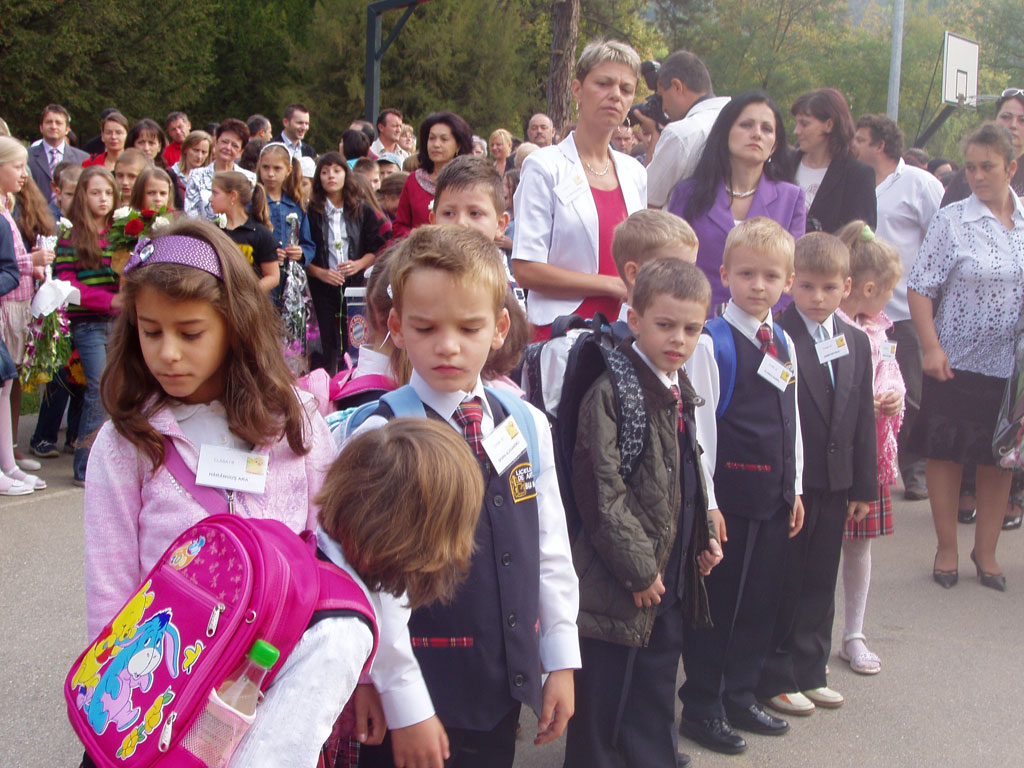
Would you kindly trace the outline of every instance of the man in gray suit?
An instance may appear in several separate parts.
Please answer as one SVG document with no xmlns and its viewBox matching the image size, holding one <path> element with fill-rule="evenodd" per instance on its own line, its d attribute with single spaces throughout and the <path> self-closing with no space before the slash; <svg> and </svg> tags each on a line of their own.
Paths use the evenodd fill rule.
<svg viewBox="0 0 1024 768">
<path fill-rule="evenodd" d="M 65 161 L 80 163 L 88 159 L 88 154 L 69 145 L 66 140 L 70 125 L 70 115 L 62 105 L 50 104 L 43 109 L 40 126 L 41 139 L 33 143 L 28 151 L 28 165 L 34 181 L 47 200 L 52 200 L 54 196 L 51 185 L 53 170 L 60 162 Z"/>
</svg>

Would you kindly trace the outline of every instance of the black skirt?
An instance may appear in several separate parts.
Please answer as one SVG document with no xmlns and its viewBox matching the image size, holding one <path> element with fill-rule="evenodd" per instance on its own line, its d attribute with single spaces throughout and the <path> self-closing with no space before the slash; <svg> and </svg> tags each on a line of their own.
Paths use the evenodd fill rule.
<svg viewBox="0 0 1024 768">
<path fill-rule="evenodd" d="M 910 438 L 910 450 L 927 458 L 994 467 L 995 461 L 992 449 L 992 441 L 1007 380 L 966 371 L 953 370 L 954 376 L 950 381 L 941 382 L 925 373 L 923 380 L 920 411 L 914 424 Z"/>
</svg>

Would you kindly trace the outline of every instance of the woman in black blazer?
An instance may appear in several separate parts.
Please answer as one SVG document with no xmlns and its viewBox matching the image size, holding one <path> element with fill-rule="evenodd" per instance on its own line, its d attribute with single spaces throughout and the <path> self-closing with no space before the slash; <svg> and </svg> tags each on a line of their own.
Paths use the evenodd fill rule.
<svg viewBox="0 0 1024 768">
<path fill-rule="evenodd" d="M 339 357 L 346 341 L 339 322 L 342 309 L 342 295 L 345 287 L 365 285 L 365 270 L 374 263 L 377 254 L 387 243 L 381 220 L 372 207 L 361 199 L 357 183 L 343 156 L 336 152 L 328 152 L 320 157 L 313 180 L 313 189 L 307 213 L 311 237 L 315 246 L 315 255 L 307 270 L 310 291 L 321 334 L 322 353 L 313 353 L 311 367 L 323 367 L 332 376 L 337 372 Z M 332 220 L 339 211 L 341 215 L 340 221 L 345 232 L 336 229 L 332 236 Z"/>
<path fill-rule="evenodd" d="M 806 230 L 834 233 L 851 220 L 863 219 L 874 229 L 877 222 L 875 175 L 871 167 L 853 158 L 850 149 L 855 127 L 847 102 L 840 92 L 831 88 L 811 90 L 799 97 L 792 105 L 791 112 L 796 118 L 795 135 L 799 143 L 793 161 L 794 175 L 792 181 L 804 189 L 808 206 Z"/>
</svg>

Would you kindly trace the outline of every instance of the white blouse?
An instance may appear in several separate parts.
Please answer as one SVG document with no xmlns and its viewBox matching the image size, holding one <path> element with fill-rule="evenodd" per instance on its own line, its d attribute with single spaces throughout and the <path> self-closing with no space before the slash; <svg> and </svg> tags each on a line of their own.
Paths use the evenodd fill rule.
<svg viewBox="0 0 1024 768">
<path fill-rule="evenodd" d="M 1000 378 L 1009 378 L 1013 364 L 1014 341 L 1024 302 L 1024 209 L 1019 198 L 1011 191 L 1014 208 L 1012 215 L 1013 229 L 1007 229 L 975 195 L 939 210 L 932 221 L 908 279 L 908 288 L 937 302 L 935 324 L 940 344 L 952 368 Z"/>
</svg>

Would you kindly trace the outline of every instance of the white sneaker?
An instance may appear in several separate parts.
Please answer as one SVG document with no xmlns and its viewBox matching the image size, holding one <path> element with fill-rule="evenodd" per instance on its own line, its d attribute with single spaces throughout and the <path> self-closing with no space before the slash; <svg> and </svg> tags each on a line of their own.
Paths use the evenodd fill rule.
<svg viewBox="0 0 1024 768">
<path fill-rule="evenodd" d="M 807 716 L 812 714 L 815 709 L 815 703 L 802 693 L 796 692 L 779 694 L 770 698 L 766 703 L 773 709 L 784 714 L 799 716 Z"/>
<path fill-rule="evenodd" d="M 803 691 L 804 696 L 818 706 L 833 709 L 841 707 L 845 701 L 844 697 L 838 692 L 826 686 Z"/>
</svg>

